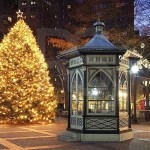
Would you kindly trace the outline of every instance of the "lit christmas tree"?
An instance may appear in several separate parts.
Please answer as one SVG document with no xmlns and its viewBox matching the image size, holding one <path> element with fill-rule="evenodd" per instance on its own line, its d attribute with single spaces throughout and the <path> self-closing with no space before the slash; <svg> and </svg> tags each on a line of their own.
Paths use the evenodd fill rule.
<svg viewBox="0 0 150 150">
<path fill-rule="evenodd" d="M 38 46 L 32 32 L 28 26 L 23 19 L 19 19 L 17 22 L 7 35 L 5 36 L 0 45 L 0 121 L 2 122 L 22 123 L 27 122 L 36 122 L 45 120 L 49 122 L 55 118 L 55 111 L 57 103 L 54 94 L 54 89 L 52 84 L 50 84 L 50 78 L 48 74 L 48 68 L 43 55 Z"/>
</svg>

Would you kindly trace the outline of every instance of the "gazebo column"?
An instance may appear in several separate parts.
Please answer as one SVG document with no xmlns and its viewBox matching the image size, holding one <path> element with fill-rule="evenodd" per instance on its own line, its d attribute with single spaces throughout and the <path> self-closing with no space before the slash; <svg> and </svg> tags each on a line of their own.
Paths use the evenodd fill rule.
<svg viewBox="0 0 150 150">
<path fill-rule="evenodd" d="M 70 92 L 70 75 L 69 70 L 67 70 L 68 80 L 68 100 L 69 98 L 68 104 L 69 108 L 68 106 L 68 112 L 70 112 L 70 104 L 71 106 L 70 101 L 70 97 L 71 93 Z M 67 129 L 71 128 L 70 127 L 70 113 L 68 113 L 68 124 Z"/>
<path fill-rule="evenodd" d="M 83 107 L 84 107 L 83 116 L 84 120 L 83 118 L 83 132 L 85 132 L 86 128 L 85 129 L 86 124 L 85 119 L 87 116 L 87 112 L 86 114 L 87 110 L 87 81 L 86 83 L 87 79 L 87 67 L 85 66 L 83 67 L 84 81 L 84 95 L 83 93 L 84 97 L 83 100 L 84 100 Z"/>
<path fill-rule="evenodd" d="M 117 122 L 117 126 L 118 132 L 119 134 L 120 122 L 119 109 L 119 92 L 118 94 L 119 88 L 119 67 L 116 67 L 116 92 L 115 90 L 116 94 L 115 93 L 116 97 L 116 110 Z"/>
</svg>

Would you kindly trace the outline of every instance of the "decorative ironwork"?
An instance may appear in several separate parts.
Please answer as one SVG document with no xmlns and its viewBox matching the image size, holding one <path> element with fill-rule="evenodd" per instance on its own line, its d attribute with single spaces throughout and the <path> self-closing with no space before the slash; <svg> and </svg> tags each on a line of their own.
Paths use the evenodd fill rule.
<svg viewBox="0 0 150 150">
<path fill-rule="evenodd" d="M 107 57 L 102 57 L 102 62 L 107 62 Z M 109 62 L 109 61 L 108 60 L 108 62 Z"/>
<path fill-rule="evenodd" d="M 113 62 L 113 60 L 114 62 L 113 57 L 108 57 L 108 61 L 110 62 Z"/>
<path fill-rule="evenodd" d="M 81 118 L 77 118 L 77 125 L 82 126 L 83 126 L 83 119 Z"/>
<path fill-rule="evenodd" d="M 124 118 L 119 119 L 119 128 L 129 127 L 128 126 L 128 117 Z"/>
<path fill-rule="evenodd" d="M 115 55 L 89 55 L 85 58 L 87 58 L 87 63 L 90 64 L 107 64 L 105 65 L 111 64 L 115 64 L 116 63 L 116 59 Z"/>
<path fill-rule="evenodd" d="M 114 129 L 117 129 L 117 122 L 115 118 L 106 118 L 102 117 L 104 118 L 86 118 L 86 128 L 89 129 L 96 129 L 109 130 L 112 129 L 110 130 Z"/>
<path fill-rule="evenodd" d="M 78 57 L 71 59 L 69 62 L 69 66 L 72 67 L 78 66 L 83 64 L 83 60 L 82 57 Z"/>
<path fill-rule="evenodd" d="M 76 117 L 71 117 L 71 125 L 76 125 Z"/>
</svg>

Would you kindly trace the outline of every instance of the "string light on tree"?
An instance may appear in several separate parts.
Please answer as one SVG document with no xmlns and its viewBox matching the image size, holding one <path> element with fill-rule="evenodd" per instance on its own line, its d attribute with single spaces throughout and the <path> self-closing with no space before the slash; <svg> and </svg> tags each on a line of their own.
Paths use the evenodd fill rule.
<svg viewBox="0 0 150 150">
<path fill-rule="evenodd" d="M 35 38 L 32 33 L 29 27 L 24 21 L 23 19 L 19 19 L 15 25 L 11 29 L 9 33 L 5 36 L 0 45 L 0 105 L 0 122 L 2 123 L 6 122 L 19 123 L 30 122 L 47 121 L 49 122 L 55 119 L 55 111 L 57 103 L 54 94 L 54 88 L 50 81 L 49 75 L 48 68 L 43 55 L 36 42 Z M 17 17 L 22 18 L 22 14 L 19 10 Z"/>
</svg>

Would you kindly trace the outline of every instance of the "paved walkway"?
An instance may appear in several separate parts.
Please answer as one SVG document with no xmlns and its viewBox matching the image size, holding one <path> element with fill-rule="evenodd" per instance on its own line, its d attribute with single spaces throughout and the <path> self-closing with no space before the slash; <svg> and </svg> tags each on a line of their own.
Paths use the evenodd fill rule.
<svg viewBox="0 0 150 150">
<path fill-rule="evenodd" d="M 51 124 L 47 124 L 21 125 L 0 125 L 0 150 L 150 150 L 150 122 L 140 123 L 141 124 L 132 125 L 133 130 L 134 138 L 135 139 L 121 142 L 77 142 L 71 143 L 63 141 L 57 139 L 57 134 L 58 134 L 65 130 L 66 126 L 66 119 L 58 118 L 55 123 Z"/>
</svg>

